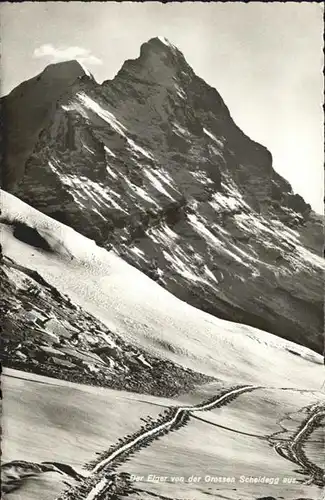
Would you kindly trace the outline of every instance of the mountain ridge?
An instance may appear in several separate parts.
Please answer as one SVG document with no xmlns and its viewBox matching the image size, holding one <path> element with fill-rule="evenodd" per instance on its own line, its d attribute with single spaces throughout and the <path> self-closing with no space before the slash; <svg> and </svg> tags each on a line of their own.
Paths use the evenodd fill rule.
<svg viewBox="0 0 325 500">
<path fill-rule="evenodd" d="M 8 95 L 1 98 L 1 111 L 4 135 L 3 140 L 4 147 L 2 173 L 2 187 L 8 188 L 20 181 L 24 174 L 25 161 L 32 152 L 39 135 L 46 126 L 51 116 L 56 103 L 67 90 L 79 78 L 85 77 L 89 78 L 82 65 L 75 60 L 71 60 L 49 65 L 39 74 L 32 78 L 23 82 L 11 91 Z"/>
<path fill-rule="evenodd" d="M 156 38 L 143 44 L 138 59 L 126 61 L 115 77 L 100 84 L 87 77 L 76 78 L 68 90 L 58 98 L 28 157 L 23 179 L 9 190 L 24 201 L 91 238 L 105 248 L 112 248 L 130 263 L 153 278 L 178 297 L 216 316 L 249 324 L 306 345 L 318 351 L 322 349 L 322 263 L 319 257 L 322 243 L 320 219 L 299 195 L 293 193 L 290 184 L 273 170 L 271 153 L 263 146 L 253 141 L 237 127 L 219 93 L 195 74 L 180 51 Z"/>
</svg>

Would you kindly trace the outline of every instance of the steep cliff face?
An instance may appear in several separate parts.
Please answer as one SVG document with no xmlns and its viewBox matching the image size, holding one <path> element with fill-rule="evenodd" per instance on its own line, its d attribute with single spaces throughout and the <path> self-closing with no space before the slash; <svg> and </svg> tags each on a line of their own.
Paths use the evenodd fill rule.
<svg viewBox="0 0 325 500">
<path fill-rule="evenodd" d="M 246 136 L 234 123 L 220 95 L 193 72 L 180 51 L 165 39 L 156 38 L 143 45 L 138 59 L 127 61 L 113 80 L 98 84 L 82 70 L 66 82 L 54 75 L 66 74 L 63 66 L 51 66 L 49 84 L 52 89 L 45 120 L 31 114 L 32 125 L 23 121 L 18 131 L 14 121 L 8 123 L 9 134 L 15 137 L 30 137 L 26 129 L 34 130 L 16 169 L 12 168 L 16 152 L 10 149 L 4 178 L 11 177 L 6 187 L 23 200 L 52 217 L 71 226 L 106 248 L 113 248 L 122 256 L 180 298 L 214 315 L 255 326 L 320 351 L 322 346 L 323 261 L 320 256 L 322 241 L 322 226 L 320 218 L 300 196 L 293 194 L 290 184 L 274 171 L 270 152 Z M 28 109 L 36 109 L 41 98 L 39 90 L 32 91 Z M 20 87 L 36 89 L 34 78 Z M 17 104 L 10 93 L 7 106 L 16 108 Z M 65 68 L 77 67 L 77 63 L 71 62 Z"/>
<path fill-rule="evenodd" d="M 48 124 L 55 107 L 57 101 L 75 81 L 87 75 L 82 66 L 76 61 L 70 61 L 50 65 L 39 75 L 23 83 L 17 87 L 7 96 L 1 99 L 1 109 L 4 125 L 4 156 L 5 168 L 2 173 L 2 179 L 4 187 L 9 188 L 23 177 L 25 163 L 32 152 L 39 134 Z"/>
</svg>

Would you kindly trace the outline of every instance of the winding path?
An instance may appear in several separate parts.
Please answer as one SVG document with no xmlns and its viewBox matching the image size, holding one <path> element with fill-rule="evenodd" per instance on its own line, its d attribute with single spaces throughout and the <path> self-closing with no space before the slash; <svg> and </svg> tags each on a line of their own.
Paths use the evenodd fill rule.
<svg viewBox="0 0 325 500">
<path fill-rule="evenodd" d="M 275 451 L 282 457 L 300 466 L 305 474 L 310 478 L 308 482 L 312 482 L 320 486 L 325 486 L 325 470 L 315 464 L 308 458 L 304 449 L 304 445 L 312 433 L 318 426 L 325 417 L 325 404 L 320 405 L 315 405 L 306 418 L 302 422 L 297 430 L 285 443 L 277 441 L 274 446 Z"/>
<path fill-rule="evenodd" d="M 105 451 L 90 464 L 86 464 L 84 468 L 89 470 L 83 475 L 79 474 L 70 466 L 55 462 L 44 462 L 39 465 L 25 462 L 17 462 L 23 469 L 23 475 L 29 474 L 32 467 L 35 476 L 34 466 L 38 467 L 36 472 L 42 472 L 52 470 L 71 477 L 79 483 L 75 486 L 71 487 L 58 497 L 57 500 L 113 500 L 129 491 L 131 484 L 128 473 L 115 473 L 115 469 L 130 459 L 132 455 L 166 434 L 177 430 L 186 425 L 193 418 L 211 424 L 194 413 L 215 409 L 228 404 L 242 394 L 263 388 L 262 386 L 248 385 L 241 385 L 222 390 L 222 392 L 206 401 L 196 405 L 173 407 L 168 407 L 154 420 L 150 419 L 147 423 L 132 434 L 119 441 L 109 449 Z M 312 442 L 309 438 L 325 417 L 325 404 L 316 403 L 302 408 L 295 413 L 306 413 L 305 417 L 295 432 L 287 438 L 280 435 L 289 432 L 280 421 L 282 429 L 269 436 L 262 436 L 246 433 L 242 433 L 261 439 L 267 440 L 281 457 L 299 466 L 303 474 L 308 476 L 307 483 L 311 483 L 321 486 L 325 486 L 325 470 L 314 463 L 308 458 L 303 445 Z M 9 469 L 15 466 L 16 462 L 12 462 L 3 465 Z M 19 485 L 9 483 L 8 487 L 18 488 Z M 287 418 L 291 418 L 291 414 L 287 414 Z"/>
<path fill-rule="evenodd" d="M 226 405 L 241 394 L 262 388 L 261 386 L 249 385 L 241 385 L 229 389 L 203 403 L 196 405 L 169 408 L 165 414 L 157 418 L 157 420 L 150 423 L 150 428 L 141 430 L 126 438 L 125 442 L 103 453 L 91 467 L 89 474 L 82 484 L 73 489 L 63 493 L 57 500 L 103 500 L 107 498 L 110 490 L 113 486 L 112 473 L 116 467 L 120 465 L 127 460 L 130 455 L 144 447 L 149 445 L 152 441 L 159 438 L 165 434 L 171 432 L 180 428 L 187 424 L 190 419 L 193 412 L 204 411 L 211 410 Z"/>
</svg>

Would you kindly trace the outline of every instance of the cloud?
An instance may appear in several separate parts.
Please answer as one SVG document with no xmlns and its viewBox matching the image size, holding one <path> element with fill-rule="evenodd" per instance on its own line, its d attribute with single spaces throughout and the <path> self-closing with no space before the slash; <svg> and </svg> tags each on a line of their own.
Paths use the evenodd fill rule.
<svg viewBox="0 0 325 500">
<path fill-rule="evenodd" d="M 55 47 L 51 44 L 44 44 L 35 49 L 33 53 L 33 58 L 47 58 L 52 63 L 75 59 L 87 65 L 100 65 L 103 63 L 102 60 L 93 55 L 90 50 L 80 47 L 76 46 L 66 47 Z"/>
</svg>

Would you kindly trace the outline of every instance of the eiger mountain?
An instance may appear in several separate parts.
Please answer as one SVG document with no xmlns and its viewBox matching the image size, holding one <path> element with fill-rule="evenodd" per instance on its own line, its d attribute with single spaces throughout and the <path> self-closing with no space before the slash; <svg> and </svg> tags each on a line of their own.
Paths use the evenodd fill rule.
<svg viewBox="0 0 325 500">
<path fill-rule="evenodd" d="M 23 83 L 1 100 L 6 147 L 2 164 L 0 282 L 0 314 L 3 404 L 2 495 L 7 500 L 202 500 L 206 498 L 236 500 L 306 500 L 320 498 L 325 485 L 324 460 L 325 395 L 323 390 L 322 323 L 323 293 L 322 220 L 273 168 L 271 152 L 249 138 L 237 127 L 220 95 L 193 72 L 181 52 L 164 38 L 154 38 L 141 47 L 139 59 L 126 61 L 114 79 L 100 84 L 76 60 L 50 65 L 39 75 Z"/>
<path fill-rule="evenodd" d="M 219 318 L 249 325 L 322 352 L 323 263 L 321 253 L 323 240 L 321 219 L 273 168 L 271 152 L 245 135 L 234 122 L 228 109 L 218 92 L 195 74 L 180 51 L 165 39 L 155 38 L 143 44 L 138 59 L 126 61 L 115 77 L 100 84 L 75 60 L 48 66 L 41 74 L 21 84 L 2 100 L 6 146 L 2 174 L 4 189 L 31 206 L 93 240 L 101 247 L 111 250 L 182 300 Z"/>
</svg>

